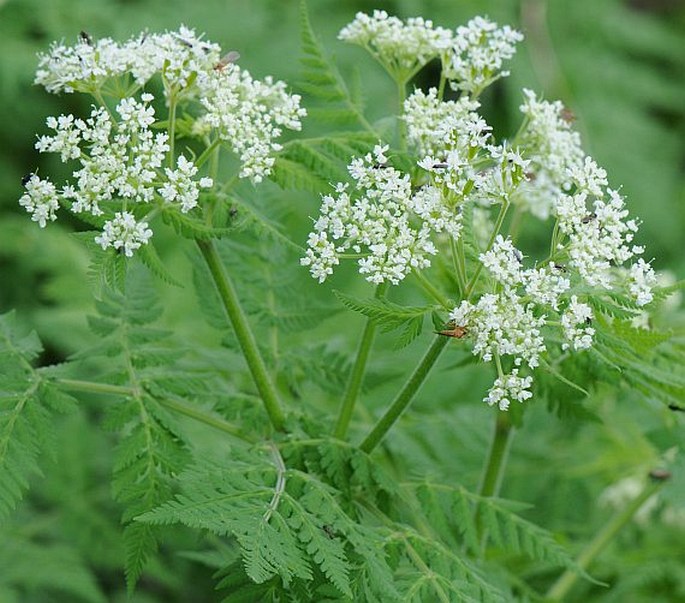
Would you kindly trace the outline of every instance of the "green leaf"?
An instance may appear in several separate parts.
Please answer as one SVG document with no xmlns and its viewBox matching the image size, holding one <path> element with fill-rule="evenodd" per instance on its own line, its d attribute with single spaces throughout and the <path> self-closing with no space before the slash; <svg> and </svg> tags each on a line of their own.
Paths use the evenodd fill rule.
<svg viewBox="0 0 685 603">
<path fill-rule="evenodd" d="M 40 473 L 38 459 L 47 444 L 54 436 L 52 411 L 65 412 L 73 409 L 73 398 L 56 390 L 33 368 L 32 363 L 43 349 L 36 333 L 23 334 L 18 327 L 13 313 L 0 315 L 0 374 L 2 378 L 2 388 L 0 392 L 0 520 L 7 517 L 28 488 L 30 476 Z"/>
<path fill-rule="evenodd" d="M 347 308 L 365 315 L 379 326 L 383 332 L 389 332 L 401 328 L 402 332 L 396 343 L 397 348 L 403 347 L 409 344 L 421 334 L 425 315 L 434 311 L 436 306 L 402 306 L 384 299 L 373 298 L 365 300 L 360 300 L 347 295 L 339 291 L 334 291 L 335 295 Z"/>
</svg>

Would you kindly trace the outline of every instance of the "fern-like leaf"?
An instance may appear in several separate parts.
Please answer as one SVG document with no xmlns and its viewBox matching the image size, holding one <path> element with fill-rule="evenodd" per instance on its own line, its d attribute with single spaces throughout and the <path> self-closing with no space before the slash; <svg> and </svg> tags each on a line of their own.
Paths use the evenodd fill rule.
<svg viewBox="0 0 685 603">
<path fill-rule="evenodd" d="M 432 306 L 402 306 L 384 299 L 375 299 L 359 300 L 335 290 L 335 295 L 347 308 L 365 315 L 376 323 L 384 333 L 401 328 L 402 332 L 396 342 L 396 347 L 400 348 L 410 344 L 413 340 L 421 334 L 425 316 L 436 309 Z"/>
<path fill-rule="evenodd" d="M 336 67 L 329 61 L 321 44 L 318 40 L 312 28 L 307 11 L 306 2 L 302 0 L 300 7 L 300 20 L 303 74 L 303 80 L 299 85 L 300 89 L 325 104 L 326 110 L 326 123 L 357 123 L 372 132 L 373 130 L 363 115 L 360 108 L 354 101 Z"/>
<path fill-rule="evenodd" d="M 65 412 L 73 407 L 73 398 L 57 390 L 33 368 L 32 363 L 43 349 L 36 333 L 23 334 L 16 324 L 14 314 L 0 315 L 0 373 L 3 379 L 3 385 L 0 391 L 0 519 L 6 517 L 15 507 L 28 487 L 30 476 L 39 472 L 38 458 L 48 440 L 52 437 L 53 427 L 51 417 L 52 411 Z"/>
</svg>

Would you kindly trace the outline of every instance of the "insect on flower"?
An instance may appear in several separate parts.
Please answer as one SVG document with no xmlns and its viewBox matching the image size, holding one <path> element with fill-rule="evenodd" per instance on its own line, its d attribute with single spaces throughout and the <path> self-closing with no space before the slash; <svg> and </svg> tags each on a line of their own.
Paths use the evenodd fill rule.
<svg viewBox="0 0 685 603">
<path fill-rule="evenodd" d="M 94 46 L 94 44 L 92 36 L 87 32 L 83 30 L 79 32 L 79 36 L 78 36 L 80 41 L 90 46 Z"/>
<path fill-rule="evenodd" d="M 232 63 L 235 63 L 239 60 L 240 56 L 239 52 L 235 51 L 230 51 L 221 57 L 218 63 L 212 68 L 217 71 L 222 71 L 227 66 Z"/>
<path fill-rule="evenodd" d="M 445 326 L 448 328 L 438 331 L 435 331 L 436 334 L 459 339 L 463 338 L 468 332 L 466 327 L 462 326 L 455 325 L 454 323 L 449 323 Z"/>
</svg>

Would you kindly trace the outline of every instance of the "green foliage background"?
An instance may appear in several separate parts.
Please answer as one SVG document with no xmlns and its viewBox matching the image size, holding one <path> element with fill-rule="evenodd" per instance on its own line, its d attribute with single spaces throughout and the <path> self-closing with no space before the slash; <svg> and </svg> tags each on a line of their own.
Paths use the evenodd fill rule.
<svg viewBox="0 0 685 603">
<path fill-rule="evenodd" d="M 578 0 L 570 3 L 539 0 L 410 0 L 387 2 L 309 0 L 310 16 L 317 33 L 346 76 L 359 77 L 371 121 L 395 110 L 391 83 L 361 50 L 336 42 L 336 33 L 359 11 L 380 8 L 403 17 L 420 15 L 452 28 L 478 13 L 517 27 L 527 35 L 507 78 L 485 98 L 487 119 L 501 132 L 514 129 L 522 85 L 561 99 L 572 109 L 588 150 L 627 197 L 630 209 L 644 220 L 640 236 L 655 258 L 655 267 L 685 278 L 685 8 L 682 3 L 661 1 Z M 86 315 L 96 313 L 88 280 L 89 250 L 72 233 L 83 227 L 65 216 L 41 232 L 18 207 L 22 176 L 36 167 L 56 175 L 61 167 L 33 151 L 34 134 L 43 131 L 45 116 L 84 110 L 83 100 L 69 95 L 54 97 L 32 86 L 37 54 L 53 40 L 73 40 L 81 29 L 95 36 L 126 37 L 143 29 L 160 30 L 186 24 L 241 55 L 240 64 L 258 77 L 269 74 L 294 84 L 300 76 L 297 0 L 207 0 L 200 2 L 169 0 L 0 0 L 0 96 L 4 119 L 0 134 L 0 313 L 16 308 L 19 328 L 35 329 L 45 345 L 39 363 L 57 363 L 97 341 L 87 325 Z M 9 522 L 0 525 L 0 601 L 125 601 L 119 508 L 109 489 L 114 442 L 100 427 L 106 399 L 94 397 L 81 413 L 58 417 L 58 435 L 27 500 Z M 577 542 L 588 540 L 610 513 L 595 503 L 605 487 L 627 476 L 645 474 L 673 444 L 685 438 L 681 419 L 633 390 L 594 389 L 588 405 L 598 420 L 590 423 L 557 420 L 538 405 L 515 440 L 502 496 L 531 503 L 528 518 Z M 481 403 L 484 372 L 469 367 L 454 380 L 449 369 L 466 358 L 456 352 L 443 361 L 396 432 L 389 437 L 384 452 L 399 474 L 476 486 L 489 435 L 491 414 Z M 578 601 L 682 601 L 685 597 L 685 530 L 654 521 L 650 527 L 631 525 L 599 561 L 592 575 L 615 586 L 612 592 L 588 582 L 574 591 Z M 309 394 L 345 382 L 345 356 L 353 351 L 362 318 L 344 312 L 329 287 L 317 287 L 296 264 L 296 255 L 274 258 L 272 269 L 259 268 L 269 291 L 278 290 L 280 273 L 295 274 L 296 287 L 320 308 L 322 321 L 315 331 L 300 333 L 296 316 L 267 315 L 281 327 L 293 321 L 285 336 L 289 344 L 323 342 L 307 364 L 290 363 L 283 385 Z M 168 532 L 159 558 L 152 563 L 132 601 L 215 601 L 213 572 L 234 554 L 181 528 Z M 199 315 L 192 287 L 181 288 L 157 284 L 166 309 L 159 322 L 192 349 L 216 345 L 228 336 L 212 327 L 211 304 L 200 299 L 209 320 Z M 402 351 L 393 351 L 393 335 L 382 335 L 376 347 L 382 351 L 373 363 L 366 413 L 378 413 L 425 346 L 413 344 Z M 303 241 L 319 202 L 317 195 L 264 188 L 260 211 L 269 218 L 284 222 L 295 241 Z M 190 283 L 193 272 L 186 241 L 160 234 L 160 250 L 177 281 Z M 248 234 L 232 248 L 229 259 L 237 270 L 255 242 Z M 683 476 L 672 485 L 669 496 L 673 507 L 685 512 L 685 485 Z M 369 291 L 348 273 L 335 282 L 368 298 Z M 259 319 L 263 300 L 246 286 L 246 305 Z M 683 316 L 672 312 L 662 319 L 682 334 Z M 218 436 L 207 441 L 207 457 L 215 456 L 224 444 Z M 321 414 L 334 411 L 303 399 L 303 408 Z M 302 385 L 302 373 L 320 381 L 315 390 Z M 238 364 L 229 347 L 222 366 Z M 551 398 L 570 394 L 558 391 L 550 383 Z M 243 264 L 245 282 L 255 273 Z"/>
</svg>

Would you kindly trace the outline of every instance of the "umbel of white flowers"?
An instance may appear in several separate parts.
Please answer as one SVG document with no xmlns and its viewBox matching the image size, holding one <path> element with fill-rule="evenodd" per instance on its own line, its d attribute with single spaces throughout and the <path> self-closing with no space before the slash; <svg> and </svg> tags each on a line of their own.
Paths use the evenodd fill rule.
<svg viewBox="0 0 685 603">
<path fill-rule="evenodd" d="M 64 163 L 74 164 L 73 180 L 60 188 L 49 180 L 32 173 L 24 181 L 26 191 L 19 201 L 41 227 L 54 220 L 61 204 L 77 214 L 90 214 L 88 221 L 102 225 L 102 232 L 95 240 L 104 248 L 112 247 L 130 256 L 153 235 L 144 217 L 159 206 L 175 206 L 185 214 L 198 206 L 201 190 L 213 187 L 212 178 L 200 175 L 192 152 L 173 153 L 173 127 L 165 131 L 154 130 L 156 119 L 153 94 L 142 91 L 151 79 L 159 75 L 167 107 L 183 107 L 185 119 L 191 119 L 190 132 L 202 142 L 217 141 L 226 145 L 240 158 L 240 177 L 259 182 L 271 172 L 275 154 L 281 147 L 276 141 L 284 128 L 299 130 L 305 111 L 300 105 L 300 96 L 287 94 L 285 84 L 268 78 L 258 81 L 233 62 L 222 59 L 220 47 L 197 36 L 193 30 L 183 27 L 177 31 L 160 34 L 144 33 L 120 44 L 108 38 L 95 41 L 83 33 L 75 46 L 54 44 L 46 55 L 41 55 L 35 81 L 52 93 L 86 93 L 99 101 L 85 120 L 69 114 L 46 119 L 52 134 L 40 136 L 35 147 L 41 152 L 58 153 Z M 106 104 L 105 97 L 115 100 L 113 109 Z M 175 118 L 175 112 L 163 118 L 168 122 Z"/>
<path fill-rule="evenodd" d="M 401 119 L 405 122 L 409 149 L 418 158 L 413 177 L 393 167 L 388 147 L 379 145 L 366 157 L 353 159 L 348 168 L 353 183 L 336 183 L 333 193 L 324 195 L 319 217 L 315 221 L 302 262 L 320 283 L 327 279 L 345 254 L 358 257 L 359 272 L 370 282 L 399 284 L 409 273 L 430 267 L 432 256 L 457 247 L 446 243 L 446 236 L 456 242 L 468 228 L 477 244 L 480 279 L 465 291 L 465 298 L 450 312 L 450 319 L 472 343 L 473 353 L 496 365 L 497 377 L 484 400 L 506 411 L 512 401 L 522 402 L 531 397 L 531 374 L 554 346 L 572 354 L 592 347 L 594 333 L 591 299 L 611 290 L 626 293 L 641 307 L 651 301 L 655 275 L 649 263 L 640 257 L 645 249 L 632 243 L 639 224 L 629 217 L 621 194 L 608 186 L 607 173 L 583 152 L 579 135 L 574 131 L 562 103 L 539 100 L 531 90 L 523 90 L 523 125 L 514 140 L 497 143 L 487 122 L 479 114 L 478 96 L 485 86 L 509 73 L 500 69 L 523 36 L 480 17 L 453 31 L 433 27 L 432 22 L 414 18 L 405 22 L 378 10 L 371 16 L 360 14 L 340 32 L 341 39 L 364 46 L 399 82 L 434 58 L 442 60 L 442 75 L 461 96 L 455 101 L 445 101 L 437 89 L 414 91 L 405 102 Z M 510 205 L 541 220 L 554 219 L 550 256 L 529 262 L 508 236 L 501 235 L 502 220 L 492 220 L 495 208 L 501 217 Z"/>
</svg>

